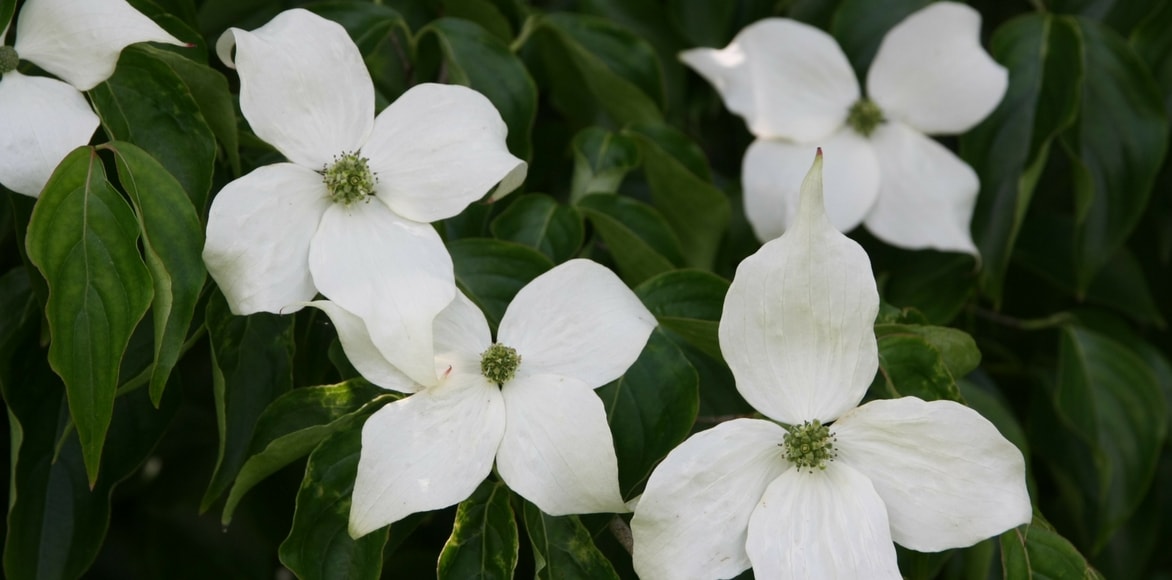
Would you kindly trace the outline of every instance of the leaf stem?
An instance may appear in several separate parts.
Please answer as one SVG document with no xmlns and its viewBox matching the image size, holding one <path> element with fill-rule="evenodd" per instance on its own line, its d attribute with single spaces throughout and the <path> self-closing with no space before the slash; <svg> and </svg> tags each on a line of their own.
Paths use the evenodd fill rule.
<svg viewBox="0 0 1172 580">
<path fill-rule="evenodd" d="M 1001 325 L 1026 331 L 1045 330 L 1065 325 L 1074 321 L 1074 316 L 1068 312 L 1059 312 L 1043 318 L 1027 319 L 1022 319 L 1006 315 L 990 310 L 978 307 L 973 309 L 976 315 Z"/>
</svg>

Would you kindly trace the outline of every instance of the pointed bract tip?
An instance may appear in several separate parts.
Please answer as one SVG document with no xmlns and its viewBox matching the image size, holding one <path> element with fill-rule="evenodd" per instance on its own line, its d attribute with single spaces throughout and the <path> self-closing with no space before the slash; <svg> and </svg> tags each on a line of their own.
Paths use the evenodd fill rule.
<svg viewBox="0 0 1172 580">
<path fill-rule="evenodd" d="M 821 147 L 817 147 L 816 152 L 816 158 L 821 158 L 823 154 Z"/>
<path fill-rule="evenodd" d="M 826 220 L 823 196 L 823 183 L 822 174 L 823 156 L 821 148 L 819 147 L 811 167 L 801 184 L 797 224 L 812 225 Z"/>
</svg>

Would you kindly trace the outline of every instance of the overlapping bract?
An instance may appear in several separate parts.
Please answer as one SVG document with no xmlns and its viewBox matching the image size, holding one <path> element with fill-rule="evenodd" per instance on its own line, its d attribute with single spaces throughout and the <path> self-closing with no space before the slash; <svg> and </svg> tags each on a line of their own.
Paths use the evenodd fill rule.
<svg viewBox="0 0 1172 580">
<path fill-rule="evenodd" d="M 430 222 L 454 216 L 497 184 L 497 196 L 513 190 L 524 180 L 527 164 L 510 154 L 504 141 L 508 130 L 496 109 L 483 95 L 461 86 L 422 84 L 411 88 L 375 118 L 373 84 L 358 49 L 341 26 L 304 10 L 288 10 L 254 31 L 228 29 L 216 45 L 220 58 L 240 71 L 242 111 L 255 133 L 291 160 L 259 168 L 223 187 L 211 205 L 203 260 L 236 314 L 295 311 L 319 293 L 367 322 L 374 345 L 392 363 L 419 384 L 432 385 L 439 381 L 432 367 L 432 322 L 456 295 L 451 258 Z M 378 180 L 372 196 L 350 204 L 332 202 L 320 172 L 344 154 L 361 154 Z"/>
<path fill-rule="evenodd" d="M 791 465 L 781 445 L 787 429 L 771 421 L 739 418 L 695 435 L 673 450 L 652 473 L 632 520 L 635 568 L 644 579 L 732 577 L 750 566 L 762 578 L 900 578 L 892 541 L 916 550 L 933 551 L 967 546 L 1032 519 L 1022 455 L 991 423 L 967 407 L 948 401 L 926 402 L 914 397 L 874 401 L 858 406 L 879 365 L 873 326 L 879 299 L 865 251 L 834 228 L 823 211 L 820 155 L 801 187 L 801 199 L 792 228 L 741 263 L 726 298 L 720 326 L 720 344 L 743 397 L 771 420 L 790 425 L 812 420 L 831 421 L 838 455 L 821 469 L 800 470 Z"/>
<path fill-rule="evenodd" d="M 747 217 L 760 241 L 772 240 L 794 225 L 800 185 L 812 147 L 819 144 L 826 152 L 826 211 L 832 224 L 842 232 L 862 224 L 883 241 L 900 247 L 978 253 L 968 229 L 980 184 L 974 171 L 947 149 L 925 135 L 962 134 L 985 118 L 999 104 L 1008 86 L 1008 74 L 979 44 L 980 14 L 964 4 L 939 1 L 915 13 L 887 32 L 866 76 L 866 97 L 885 118 L 865 136 L 850 124 L 851 108 L 861 102 L 860 88 L 846 56 L 831 36 L 812 26 L 788 19 L 766 19 L 744 28 L 726 49 L 692 49 L 681 54 L 681 59 L 714 85 L 731 111 L 742 116 L 757 139 L 744 155 L 742 174 Z"/>
<path fill-rule="evenodd" d="M 83 94 L 111 76 L 123 48 L 138 42 L 158 42 L 183 46 L 181 42 L 123 0 L 29 0 L 22 8 L 17 20 L 15 50 L 21 59 L 32 63 L 62 79 L 28 76 L 15 70 L 5 73 L 0 81 L 0 184 L 16 192 L 37 197 L 59 162 L 72 150 L 87 143 L 100 123 Z"/>
</svg>

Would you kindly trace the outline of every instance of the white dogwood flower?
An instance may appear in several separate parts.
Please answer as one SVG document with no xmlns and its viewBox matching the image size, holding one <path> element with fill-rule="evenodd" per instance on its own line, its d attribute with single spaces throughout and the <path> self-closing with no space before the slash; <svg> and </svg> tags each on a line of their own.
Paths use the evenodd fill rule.
<svg viewBox="0 0 1172 580">
<path fill-rule="evenodd" d="M 914 397 L 873 401 L 857 407 L 877 371 L 878 355 L 873 326 L 879 303 L 868 257 L 860 246 L 834 229 L 823 211 L 820 155 L 802 185 L 801 201 L 792 228 L 740 264 L 725 301 L 719 332 L 721 348 L 745 400 L 771 420 L 737 419 L 694 435 L 670 453 L 652 473 L 632 519 L 635 569 L 643 579 L 731 578 L 751 566 L 758 578 L 900 578 L 893 541 L 911 549 L 928 552 L 967 546 L 1031 520 L 1023 456 L 991 423 L 966 406 L 948 401 L 926 402 Z"/>
<path fill-rule="evenodd" d="M 15 192 L 37 197 L 59 162 L 72 150 L 88 143 L 100 122 L 83 94 L 111 76 L 122 49 L 132 44 L 148 41 L 186 46 L 123 0 L 27 0 L 17 19 L 15 46 L 0 46 L 0 183 Z M 20 60 L 28 61 L 61 79 L 25 75 L 16 70 Z M 0 36 L 0 43 L 6 37 L 7 29 Z"/>
<path fill-rule="evenodd" d="M 499 476 L 510 488 L 550 515 L 627 511 L 619 490 L 617 461 L 603 403 L 592 390 L 618 378 L 635 362 L 657 323 L 654 317 L 612 271 L 589 260 L 569 260 L 536 278 L 518 292 L 501 321 L 495 343 L 483 313 L 460 292 L 435 321 L 435 367 L 443 379 L 435 386 L 422 387 L 401 374 L 370 342 L 370 323 L 327 300 L 311 303 L 330 315 L 349 360 L 364 377 L 382 387 L 412 394 L 377 411 L 365 423 L 350 516 L 350 534 L 356 538 L 417 512 L 444 508 L 466 499 L 495 467 Z"/>
<path fill-rule="evenodd" d="M 876 237 L 892 245 L 913 249 L 929 248 L 978 254 L 968 230 L 980 185 L 975 171 L 928 135 L 951 135 L 965 132 L 989 115 L 1007 92 L 1008 74 L 979 44 L 980 13 L 962 3 L 940 2 L 928 5 L 896 25 L 885 35 L 867 74 L 865 98 L 845 54 L 830 35 L 809 25 L 786 19 L 765 19 L 743 29 L 725 49 L 692 49 L 681 54 L 681 59 L 715 86 L 729 110 L 742 116 L 757 139 L 746 151 L 742 171 L 746 215 L 760 241 L 775 239 L 795 221 L 801 180 L 807 167 L 809 149 L 818 144 L 828 153 L 826 176 L 826 214 L 839 231 L 849 231 L 863 222 Z"/>
<path fill-rule="evenodd" d="M 376 117 L 373 83 L 357 48 L 342 26 L 302 9 L 287 10 L 253 32 L 230 28 L 216 44 L 220 59 L 240 72 L 240 108 L 256 135 L 276 148 L 290 161 L 261 167 L 223 187 L 211 205 L 203 258 L 234 313 L 293 312 L 319 292 L 341 307 L 367 320 L 379 351 L 415 381 L 429 385 L 438 382 L 432 364 L 432 320 L 456 295 L 451 257 L 430 222 L 454 216 L 497 184 L 498 197 L 516 188 L 524 178 L 527 164 L 510 154 L 505 143 L 507 128 L 494 106 L 481 94 L 462 86 L 423 84 L 412 87 Z"/>
</svg>

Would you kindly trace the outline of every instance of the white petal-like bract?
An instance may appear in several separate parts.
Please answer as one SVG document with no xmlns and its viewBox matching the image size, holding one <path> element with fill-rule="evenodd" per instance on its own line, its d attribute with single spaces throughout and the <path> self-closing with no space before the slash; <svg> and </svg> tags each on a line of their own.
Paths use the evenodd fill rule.
<svg viewBox="0 0 1172 580">
<path fill-rule="evenodd" d="M 505 414 L 500 390 L 478 374 L 454 373 L 441 384 L 387 405 L 368 418 L 362 429 L 362 447 L 353 494 L 349 527 L 350 535 L 356 538 L 418 512 L 444 508 L 465 500 L 488 475 L 505 427 Z"/>
<path fill-rule="evenodd" d="M 839 578 L 898 579 L 902 577 L 899 571 L 889 529 L 887 512 L 882 500 L 865 476 L 843 464 L 831 463 L 824 470 L 811 472 L 792 469 L 779 476 L 767 489 L 749 521 L 747 548 L 756 578 Z"/>
<path fill-rule="evenodd" d="M 769 484 L 790 467 L 780 446 L 786 431 L 772 422 L 750 419 L 739 419 L 723 423 L 694 435 L 672 450 L 654 470 L 636 507 L 631 527 L 634 538 L 634 566 L 640 577 L 646 580 L 673 580 L 731 578 L 751 566 L 745 547 L 750 517 Z"/>
<path fill-rule="evenodd" d="M 655 318 L 624 283 L 610 270 L 592 261 L 576 258 L 566 262 L 537 277 L 519 291 L 503 317 L 498 334 L 498 341 L 517 350 L 524 360 L 520 372 L 566 376 L 582 381 L 594 389 L 620 377 L 637 359 L 657 323 Z"/>
<path fill-rule="evenodd" d="M 399 215 L 420 222 L 431 222 L 455 216 L 471 203 L 480 199 L 497 183 L 500 196 L 518 187 L 526 175 L 527 164 L 511 154 L 506 145 L 507 127 L 491 102 L 480 93 L 462 86 L 426 83 L 412 87 L 377 116 L 372 135 L 362 150 L 378 180 L 376 186 L 379 196 Z"/>
<path fill-rule="evenodd" d="M 346 206 L 330 204 L 310 245 L 309 268 L 316 286 L 321 293 L 364 321 L 373 341 L 386 359 L 419 384 L 429 386 L 437 383 L 433 331 L 434 318 L 453 300 L 456 291 L 451 257 L 433 226 L 404 220 L 374 197 Z"/>
<path fill-rule="evenodd" d="M 14 47 L 22 59 L 33 63 L 64 80 L 80 91 L 87 91 L 112 76 L 122 49 L 134 43 L 151 41 L 181 46 L 185 45 L 150 19 L 133 8 L 124 0 L 31 0 L 25 3 L 17 19 L 17 37 Z"/>
<path fill-rule="evenodd" d="M 926 402 L 914 397 L 873 401 L 847 413 L 834 425 L 840 461 L 868 476 L 887 506 L 894 540 L 907 548 L 927 552 L 966 547 L 1032 520 L 1032 509 L 1025 481 L 1025 465 L 1021 452 L 987 420 L 972 409 L 950 401 Z"/>
<path fill-rule="evenodd" d="M 280 163 L 261 167 L 227 184 L 214 198 L 210 208 L 203 258 L 209 272 L 222 291 L 233 313 L 242 315 L 260 312 L 289 313 L 301 309 L 301 303 L 311 300 L 317 292 L 308 268 L 310 243 L 330 203 L 320 175 L 306 168 L 290 163 Z"/>
<path fill-rule="evenodd" d="M 967 131 L 990 114 L 1002 99 L 1008 87 L 1008 71 L 991 57 L 980 44 L 980 14 L 968 5 L 954 2 L 935 2 L 907 17 L 888 32 L 879 47 L 867 76 L 867 93 L 889 118 L 897 119 L 926 134 L 955 134 Z"/>
<path fill-rule="evenodd" d="M 39 195 L 55 168 L 70 151 L 89 142 L 100 121 L 82 94 L 66 83 L 50 78 L 26 76 L 12 70 L 0 79 L 0 184 L 18 193 L 35 197 Z"/>
<path fill-rule="evenodd" d="M 819 154 L 802 186 L 802 199 L 794 227 L 741 262 L 726 297 L 719 329 L 720 348 L 737 382 L 737 389 L 754 408 L 772 418 L 791 425 L 817 419 L 827 423 L 858 404 L 878 369 L 877 346 L 873 327 L 880 303 L 867 254 L 857 243 L 838 232 L 827 220 L 822 206 L 821 158 Z"/>
<path fill-rule="evenodd" d="M 505 432 L 497 454 L 497 471 L 510 488 L 548 514 L 553 515 L 626 511 L 619 488 L 617 458 L 603 403 L 588 385 L 577 379 L 555 375 L 525 374 L 501 386 L 507 417 Z"/>
<path fill-rule="evenodd" d="M 334 326 L 346 357 L 363 378 L 380 387 L 404 393 L 412 393 L 420 390 L 420 386 L 388 362 L 371 340 L 369 332 L 361 319 L 330 301 L 321 300 L 307 303 L 307 305 L 319 309 L 329 317 Z"/>
<path fill-rule="evenodd" d="M 745 118 L 749 131 L 759 138 L 785 138 L 804 143 L 813 143 L 828 136 L 840 127 L 846 119 L 850 107 L 860 96 L 859 84 L 845 54 L 830 35 L 812 26 L 792 20 L 772 18 L 759 21 L 743 29 L 726 48 L 718 50 L 707 48 L 694 49 L 682 52 L 679 58 L 706 79 L 717 89 L 729 110 Z"/>
<path fill-rule="evenodd" d="M 811 155 L 816 147 L 775 139 L 757 139 L 746 151 L 742 166 L 742 176 L 746 217 L 758 239 L 764 242 L 777 238 L 791 225 L 796 216 L 802 181 L 809 169 Z M 874 204 L 879 191 L 879 169 L 873 148 L 867 140 L 848 128 L 843 128 L 824 141 L 821 147 L 825 154 L 823 175 L 825 207 L 828 219 L 841 232 L 850 231 L 861 223 Z"/>
<path fill-rule="evenodd" d="M 293 9 L 282 12 L 265 25 L 252 31 L 231 28 L 222 35 L 216 46 L 220 59 L 240 72 L 240 108 L 256 135 L 273 146 L 293 162 L 318 171 L 343 153 L 358 151 L 370 136 L 374 123 L 374 87 L 360 52 L 341 25 L 302 9 Z"/>
<path fill-rule="evenodd" d="M 879 127 L 872 137 L 880 169 L 880 192 L 874 207 L 865 220 L 866 228 L 883 241 L 895 246 L 910 249 L 931 249 L 978 254 L 969 229 L 979 190 L 979 180 L 973 169 L 936 141 L 896 121 L 891 121 Z"/>
</svg>

